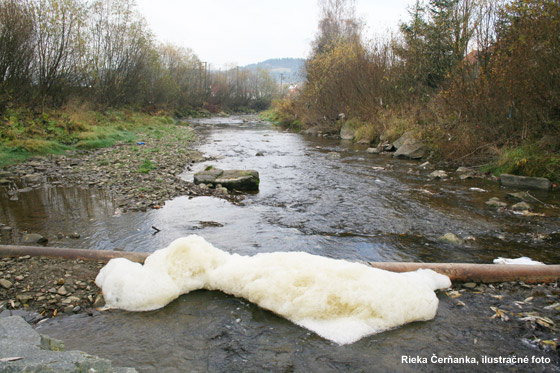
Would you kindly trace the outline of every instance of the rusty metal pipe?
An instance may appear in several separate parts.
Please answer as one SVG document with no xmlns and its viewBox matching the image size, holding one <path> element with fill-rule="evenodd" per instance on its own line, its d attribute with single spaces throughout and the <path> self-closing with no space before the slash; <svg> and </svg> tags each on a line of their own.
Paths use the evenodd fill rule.
<svg viewBox="0 0 560 373">
<path fill-rule="evenodd" d="M 515 265 L 493 264 L 446 263 L 420 263 L 398 262 L 370 262 L 373 267 L 395 272 L 403 272 L 414 271 L 421 268 L 427 269 L 431 269 L 439 273 L 446 275 L 454 282 L 477 282 L 488 283 L 518 281 L 522 281 L 526 283 L 546 283 L 555 282 L 560 279 L 560 265 Z"/>
<path fill-rule="evenodd" d="M 38 256 L 55 258 L 93 260 L 103 262 L 107 262 L 111 259 L 116 258 L 125 258 L 135 262 L 142 263 L 150 253 L 101 250 L 93 250 L 66 248 L 47 247 L 35 246 L 22 246 L 0 245 L 0 257 L 15 257 L 28 255 L 33 256 Z"/>
<path fill-rule="evenodd" d="M 509 265 L 454 263 L 421 263 L 399 262 L 370 262 L 373 267 L 395 272 L 402 272 L 413 271 L 421 268 L 430 269 L 448 276 L 455 282 L 478 282 L 487 283 L 517 281 L 522 281 L 528 283 L 540 283 L 555 282 L 560 279 L 560 265 Z M 142 263 L 150 253 L 100 250 L 93 250 L 62 248 L 29 246 L 16 246 L 0 245 L 0 257 L 14 257 L 27 255 L 69 259 L 79 259 L 106 262 L 111 259 L 121 257 L 136 262 Z"/>
</svg>

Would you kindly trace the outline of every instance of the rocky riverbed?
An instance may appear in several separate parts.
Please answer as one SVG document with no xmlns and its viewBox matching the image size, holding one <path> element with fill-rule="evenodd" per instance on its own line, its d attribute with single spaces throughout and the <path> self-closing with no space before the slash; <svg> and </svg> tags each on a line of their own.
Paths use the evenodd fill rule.
<svg viewBox="0 0 560 373">
<path fill-rule="evenodd" d="M 91 261 L 58 259 L 26 256 L 14 258 L 0 258 L 0 311 L 19 309 L 31 311 L 36 314 L 30 321 L 35 322 L 48 317 L 54 317 L 61 314 L 68 314 L 85 312 L 92 313 L 95 309 L 103 306 L 104 302 L 100 290 L 94 282 L 96 276 L 103 263 Z"/>
<path fill-rule="evenodd" d="M 213 196 L 226 199 L 236 204 L 240 197 L 222 188 L 210 188 L 182 180 L 179 175 L 196 162 L 207 160 L 200 152 L 190 149 L 196 136 L 190 127 L 183 125 L 168 125 L 145 130 L 137 136 L 144 141 L 121 144 L 107 148 L 76 152 L 64 155 L 55 155 L 34 158 L 27 162 L 0 169 L 0 186 L 8 189 L 9 198 L 14 201 L 18 200 L 19 194 L 27 192 L 34 188 L 57 186 L 74 186 L 104 189 L 110 191 L 120 212 L 135 211 L 143 211 L 160 208 L 168 200 L 181 195 L 196 196 Z"/>
</svg>

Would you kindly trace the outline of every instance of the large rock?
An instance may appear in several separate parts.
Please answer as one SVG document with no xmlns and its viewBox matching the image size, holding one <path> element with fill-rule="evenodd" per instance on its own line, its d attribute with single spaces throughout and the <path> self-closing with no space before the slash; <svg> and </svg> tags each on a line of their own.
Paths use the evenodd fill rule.
<svg viewBox="0 0 560 373">
<path fill-rule="evenodd" d="M 501 174 L 500 177 L 500 181 L 503 186 L 522 188 L 536 189 L 545 190 L 550 190 L 552 186 L 551 181 L 545 178 L 533 177 L 520 176 L 507 174 Z"/>
<path fill-rule="evenodd" d="M 220 184 L 224 187 L 230 190 L 235 189 L 239 190 L 256 191 L 259 189 L 259 183 L 260 181 L 258 172 L 253 170 L 228 170 L 214 169 L 199 172 L 194 175 L 194 180 L 195 184 L 205 184 L 214 186 L 214 187 Z"/>
<path fill-rule="evenodd" d="M 346 140 L 353 140 L 355 131 L 353 128 L 345 123 L 342 127 L 340 131 L 340 135 L 341 139 Z"/>
<path fill-rule="evenodd" d="M 23 236 L 23 242 L 27 244 L 36 244 L 45 245 L 48 243 L 48 239 L 45 237 L 39 234 L 35 233 L 28 233 Z"/>
<path fill-rule="evenodd" d="M 400 148 L 406 143 L 415 139 L 412 132 L 408 131 L 409 132 L 405 132 L 400 138 L 393 142 L 393 146 L 398 149 Z"/>
<path fill-rule="evenodd" d="M 448 177 L 447 173 L 443 170 L 435 170 L 429 174 L 429 178 L 433 180 L 440 179 L 447 179 Z"/>
<path fill-rule="evenodd" d="M 403 144 L 399 147 L 397 149 L 393 156 L 394 158 L 411 159 L 420 159 L 424 158 L 427 154 L 427 149 L 424 144 L 417 140 L 409 140 Z"/>
<path fill-rule="evenodd" d="M 471 179 L 479 176 L 478 172 L 475 170 L 468 168 L 464 167 L 460 167 L 455 171 L 458 175 L 459 179 L 463 180 L 467 179 Z"/>
<path fill-rule="evenodd" d="M 137 372 L 132 368 L 121 368 L 113 367 L 111 361 L 79 351 L 64 351 L 64 343 L 39 334 L 22 318 L 18 316 L 0 318 L 0 371 L 5 372 L 127 372 Z"/>
</svg>

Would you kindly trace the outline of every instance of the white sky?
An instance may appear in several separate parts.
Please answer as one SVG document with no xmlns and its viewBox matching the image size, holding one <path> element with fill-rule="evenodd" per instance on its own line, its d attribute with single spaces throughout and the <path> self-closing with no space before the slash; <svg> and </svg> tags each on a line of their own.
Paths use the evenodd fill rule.
<svg viewBox="0 0 560 373">
<path fill-rule="evenodd" d="M 207 61 L 216 69 L 228 64 L 244 66 L 271 58 L 296 57 L 306 58 L 310 50 L 310 44 L 316 34 L 319 12 L 317 0 L 137 0 L 139 10 L 148 22 L 149 26 L 158 40 L 191 49 L 197 54 L 202 61 Z M 368 24 L 367 35 L 386 34 L 388 29 L 397 30 L 398 22 L 408 20 L 407 6 L 414 4 L 415 0 L 356 0 L 356 13 Z"/>
</svg>

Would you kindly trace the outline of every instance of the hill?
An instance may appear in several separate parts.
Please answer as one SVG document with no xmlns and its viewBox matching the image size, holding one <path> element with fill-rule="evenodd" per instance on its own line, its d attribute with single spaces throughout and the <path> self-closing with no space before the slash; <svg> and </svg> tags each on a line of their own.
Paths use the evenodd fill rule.
<svg viewBox="0 0 560 373">
<path fill-rule="evenodd" d="M 280 83 L 281 78 L 284 83 L 296 83 L 303 80 L 305 58 L 281 58 L 279 59 L 271 59 L 257 63 L 244 66 L 243 69 L 254 70 L 259 68 L 268 70 L 273 77 Z"/>
</svg>

